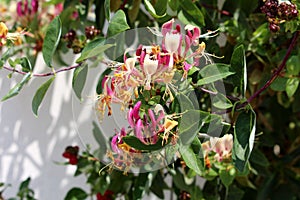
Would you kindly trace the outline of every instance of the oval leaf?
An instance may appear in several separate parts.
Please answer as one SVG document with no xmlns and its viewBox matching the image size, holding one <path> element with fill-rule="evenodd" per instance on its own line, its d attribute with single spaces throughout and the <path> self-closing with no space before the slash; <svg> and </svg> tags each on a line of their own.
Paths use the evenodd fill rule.
<svg viewBox="0 0 300 200">
<path fill-rule="evenodd" d="M 80 100 L 81 101 L 82 99 L 81 94 L 85 84 L 88 70 L 88 65 L 86 64 L 84 64 L 74 70 L 72 83 L 72 87 L 76 95 Z"/>
<path fill-rule="evenodd" d="M 167 15 L 166 14 L 166 13 L 163 15 L 158 15 L 156 14 L 156 10 L 155 9 L 152 5 L 148 0 L 144 0 L 144 3 L 146 8 L 151 15 L 156 18 L 161 18 Z"/>
<path fill-rule="evenodd" d="M 107 37 L 110 37 L 117 34 L 122 32 L 130 28 L 127 23 L 126 16 L 123 10 L 118 10 L 115 14 L 110 21 L 108 28 L 107 35 Z"/>
<path fill-rule="evenodd" d="M 202 77 L 202 78 L 198 80 L 197 85 L 199 86 L 215 82 L 216 81 L 223 79 L 229 76 L 234 74 L 234 72 L 231 72 L 229 68 L 229 65 L 218 63 L 216 64 L 214 64 L 208 65 L 201 69 L 199 72 Z"/>
<path fill-rule="evenodd" d="M 237 169 L 242 172 L 245 168 L 247 162 L 250 156 L 252 149 L 253 149 L 254 141 L 256 126 L 256 116 L 255 112 L 251 109 L 247 111 L 245 111 L 238 116 L 235 127 L 234 132 L 234 142 L 233 146 L 232 155 L 233 161 Z"/>
<path fill-rule="evenodd" d="M 47 29 L 46 35 L 44 40 L 43 45 L 42 52 L 45 63 L 50 67 L 51 67 L 51 64 L 53 56 L 60 40 L 61 34 L 61 21 L 58 15 L 57 17 L 52 20 Z"/>
<path fill-rule="evenodd" d="M 38 110 L 43 99 L 49 87 L 55 78 L 56 77 L 53 77 L 51 78 L 39 87 L 39 88 L 36 92 L 33 98 L 32 103 L 32 110 L 36 117 L 37 115 L 38 117 Z"/>
<path fill-rule="evenodd" d="M 85 200 L 88 196 L 86 192 L 80 188 L 75 187 L 68 191 L 67 195 L 65 196 L 64 200 Z"/>
<path fill-rule="evenodd" d="M 1 101 L 4 101 L 14 96 L 16 96 L 26 83 L 30 80 L 31 76 L 31 73 L 30 72 L 26 74 L 21 81 L 17 84 L 11 89 L 10 90 L 2 99 Z"/>
</svg>

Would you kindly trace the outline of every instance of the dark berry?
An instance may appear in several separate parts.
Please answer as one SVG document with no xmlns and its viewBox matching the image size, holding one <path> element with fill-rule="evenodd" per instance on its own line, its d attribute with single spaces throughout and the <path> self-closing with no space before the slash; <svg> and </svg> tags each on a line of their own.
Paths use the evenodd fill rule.
<svg viewBox="0 0 300 200">
<path fill-rule="evenodd" d="M 98 35 L 100 34 L 100 30 L 96 29 L 95 26 L 89 26 L 85 28 L 85 34 L 87 39 L 93 39 Z"/>
<path fill-rule="evenodd" d="M 276 24 L 272 23 L 269 24 L 269 29 L 273 32 L 278 32 L 280 30 L 280 26 Z"/>
</svg>

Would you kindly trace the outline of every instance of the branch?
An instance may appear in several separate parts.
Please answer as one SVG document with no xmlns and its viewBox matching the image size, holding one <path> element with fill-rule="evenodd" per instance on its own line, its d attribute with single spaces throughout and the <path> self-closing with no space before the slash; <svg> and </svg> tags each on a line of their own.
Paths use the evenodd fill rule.
<svg viewBox="0 0 300 200">
<path fill-rule="evenodd" d="M 257 91 L 251 96 L 247 99 L 247 102 L 250 103 L 253 99 L 257 98 L 260 94 L 270 86 L 275 79 L 279 76 L 281 72 L 284 68 L 289 57 L 294 47 L 297 42 L 297 41 L 299 34 L 300 31 L 297 31 L 294 35 L 289 47 L 282 62 L 279 67 L 273 74 L 271 78 L 266 82 L 266 84 Z"/>
<path fill-rule="evenodd" d="M 65 67 L 59 69 L 55 71 L 41 74 L 34 74 L 31 76 L 38 77 L 43 77 L 52 76 L 58 73 L 65 71 L 67 71 L 77 68 L 83 64 L 81 63 L 78 64 L 73 66 Z M 24 72 L 11 67 L 3 66 L 3 68 L 9 71 L 18 73 L 24 75 L 28 73 L 26 72 Z"/>
</svg>

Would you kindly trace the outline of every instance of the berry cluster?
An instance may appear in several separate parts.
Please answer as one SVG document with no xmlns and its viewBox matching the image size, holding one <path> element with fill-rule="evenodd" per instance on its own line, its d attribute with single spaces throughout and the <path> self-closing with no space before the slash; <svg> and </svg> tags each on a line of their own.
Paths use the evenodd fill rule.
<svg viewBox="0 0 300 200">
<path fill-rule="evenodd" d="M 96 36 L 100 34 L 100 30 L 96 29 L 95 26 L 89 26 L 85 28 L 85 34 L 86 38 L 91 40 L 95 38 Z"/>
<path fill-rule="evenodd" d="M 296 5 L 292 3 L 283 2 L 279 4 L 278 1 L 279 0 L 267 0 L 263 6 L 261 7 L 261 11 L 266 14 L 266 16 L 269 22 L 269 28 L 272 32 L 276 32 L 280 30 L 280 26 L 279 25 L 282 20 L 291 20 L 297 18 L 298 14 L 298 11 Z"/>
<path fill-rule="evenodd" d="M 85 35 L 83 36 L 78 36 L 75 31 L 76 30 L 71 30 L 63 36 L 63 38 L 67 43 L 67 47 L 73 49 L 73 53 L 78 54 L 76 53 L 80 53 L 86 44 L 87 42 L 87 40 L 91 40 L 95 38 L 96 36 L 100 34 L 100 30 L 97 29 L 93 26 L 89 26 L 85 28 Z"/>
<path fill-rule="evenodd" d="M 76 165 L 78 162 L 78 157 L 79 147 L 77 146 L 70 146 L 66 147 L 66 148 L 62 155 L 63 157 L 69 159 L 69 163 L 73 165 Z"/>
</svg>

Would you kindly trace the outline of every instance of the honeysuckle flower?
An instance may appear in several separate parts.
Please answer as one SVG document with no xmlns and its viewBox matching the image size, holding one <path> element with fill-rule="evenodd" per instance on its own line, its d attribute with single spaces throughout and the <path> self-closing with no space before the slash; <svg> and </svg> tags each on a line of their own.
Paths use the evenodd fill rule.
<svg viewBox="0 0 300 200">
<path fill-rule="evenodd" d="M 172 54 L 178 50 L 181 38 L 181 35 L 178 33 L 174 33 L 176 34 L 171 33 L 167 32 L 169 33 L 166 33 L 165 40 L 165 47 L 168 52 Z"/>
<path fill-rule="evenodd" d="M 6 38 L 8 33 L 8 29 L 6 25 L 4 24 L 6 23 L 0 22 L 0 38 Z"/>
<path fill-rule="evenodd" d="M 233 146 L 233 138 L 232 134 L 225 134 L 224 136 L 220 138 L 216 137 L 211 137 L 209 141 L 202 143 L 202 148 L 207 156 L 210 152 L 214 152 L 215 154 L 214 159 L 220 162 L 225 158 L 228 158 L 231 154 L 231 153 Z"/>
<path fill-rule="evenodd" d="M 147 53 L 144 59 L 143 68 L 143 70 L 146 76 L 145 87 L 146 90 L 150 90 L 151 88 L 150 84 L 151 82 L 151 77 L 156 71 L 158 67 L 158 60 L 154 59 L 150 59 L 150 55 L 148 54 Z"/>
</svg>

